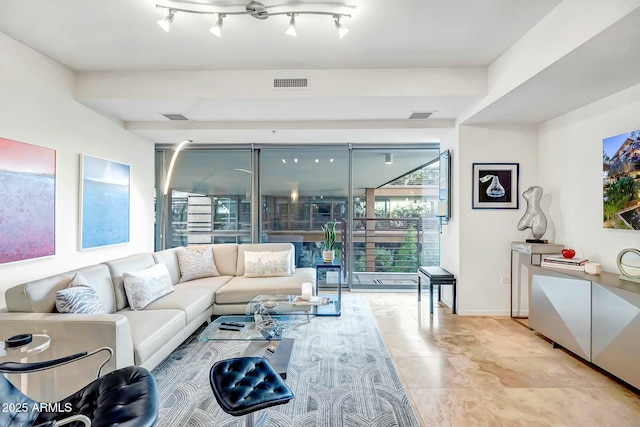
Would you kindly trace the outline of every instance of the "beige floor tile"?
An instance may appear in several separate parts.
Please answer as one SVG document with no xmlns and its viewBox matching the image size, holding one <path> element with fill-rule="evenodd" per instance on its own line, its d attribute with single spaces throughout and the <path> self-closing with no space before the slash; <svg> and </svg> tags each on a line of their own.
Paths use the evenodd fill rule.
<svg viewBox="0 0 640 427">
<path fill-rule="evenodd" d="M 610 378 L 565 350 L 553 348 L 550 342 L 509 317 L 456 316 L 448 307 L 436 306 L 433 316 L 428 313 L 428 293 L 421 304 L 417 303 L 415 294 L 395 293 L 367 296 L 379 326 L 380 333 L 387 346 L 416 412 L 424 426 L 495 426 L 499 427 L 536 426 L 598 426 L 613 427 L 640 426 L 640 395 Z"/>
<path fill-rule="evenodd" d="M 411 388 L 467 388 L 473 386 L 473 382 L 469 376 L 461 372 L 449 361 L 447 357 L 440 356 L 438 357 L 393 357 L 394 363 L 400 374 L 406 387 Z"/>
<path fill-rule="evenodd" d="M 455 427 L 466 426 L 470 427 L 481 426 L 499 426 L 499 422 L 482 400 L 482 395 L 480 391 L 473 389 L 443 389 L 415 388 L 409 390 L 412 401 L 422 421 L 424 426 L 438 426 Z"/>
</svg>

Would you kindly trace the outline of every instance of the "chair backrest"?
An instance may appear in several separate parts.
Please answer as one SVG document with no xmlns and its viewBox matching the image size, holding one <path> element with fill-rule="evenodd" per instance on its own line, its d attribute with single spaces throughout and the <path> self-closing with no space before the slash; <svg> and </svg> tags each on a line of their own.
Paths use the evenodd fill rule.
<svg viewBox="0 0 640 427">
<path fill-rule="evenodd" d="M 33 422 L 37 417 L 39 412 L 33 408 L 37 407 L 36 402 L 26 396 L 19 390 L 4 376 L 0 374 L 0 394 L 2 407 L 0 411 L 0 427 L 24 427 L 31 426 Z"/>
</svg>

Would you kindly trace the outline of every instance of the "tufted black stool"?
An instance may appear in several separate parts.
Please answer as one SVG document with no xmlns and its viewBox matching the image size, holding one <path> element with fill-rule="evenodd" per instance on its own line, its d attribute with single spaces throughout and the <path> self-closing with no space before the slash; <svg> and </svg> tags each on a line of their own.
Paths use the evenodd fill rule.
<svg viewBox="0 0 640 427">
<path fill-rule="evenodd" d="M 284 404 L 293 399 L 294 395 L 283 380 L 263 358 L 257 357 L 239 357 L 215 362 L 210 371 L 210 382 L 213 393 L 220 407 L 226 412 L 234 416 L 241 416 L 246 415 L 245 427 L 254 427 L 260 425 L 264 419 L 265 412 L 254 425 L 254 412 L 273 406 Z"/>
</svg>

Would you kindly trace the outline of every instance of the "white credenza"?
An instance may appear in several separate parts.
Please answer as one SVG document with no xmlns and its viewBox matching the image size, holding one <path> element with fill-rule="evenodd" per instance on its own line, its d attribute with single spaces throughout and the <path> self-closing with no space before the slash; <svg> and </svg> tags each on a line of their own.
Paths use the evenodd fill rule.
<svg viewBox="0 0 640 427">
<path fill-rule="evenodd" d="M 640 284 L 622 280 L 616 274 L 604 272 L 597 275 L 531 266 L 531 295 L 529 315 L 529 327 L 550 339 L 555 343 L 603 369 L 635 387 L 640 388 L 640 371 L 637 367 L 640 356 Z"/>
</svg>

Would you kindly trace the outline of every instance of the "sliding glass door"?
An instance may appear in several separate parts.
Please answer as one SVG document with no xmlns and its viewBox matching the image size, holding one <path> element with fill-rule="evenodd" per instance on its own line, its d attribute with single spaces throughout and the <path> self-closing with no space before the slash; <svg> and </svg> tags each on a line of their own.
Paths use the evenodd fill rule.
<svg viewBox="0 0 640 427">
<path fill-rule="evenodd" d="M 338 147 L 288 148 L 261 148 L 260 153 L 260 197 L 261 207 L 260 220 L 261 240 L 271 242 L 292 242 L 296 249 L 297 265 L 301 267 L 312 267 L 321 256 L 322 225 L 333 220 L 340 222 L 348 217 L 349 159 L 349 151 L 347 145 Z M 335 249 L 337 259 L 341 254 L 341 240 L 338 232 L 338 242 Z"/>
<path fill-rule="evenodd" d="M 352 157 L 353 171 L 353 200 L 354 212 L 350 246 L 352 250 L 351 281 L 353 289 L 393 288 L 398 289 L 416 287 L 415 275 L 419 265 L 439 265 L 439 222 L 435 215 L 438 201 L 438 147 L 354 148 Z"/>
</svg>

